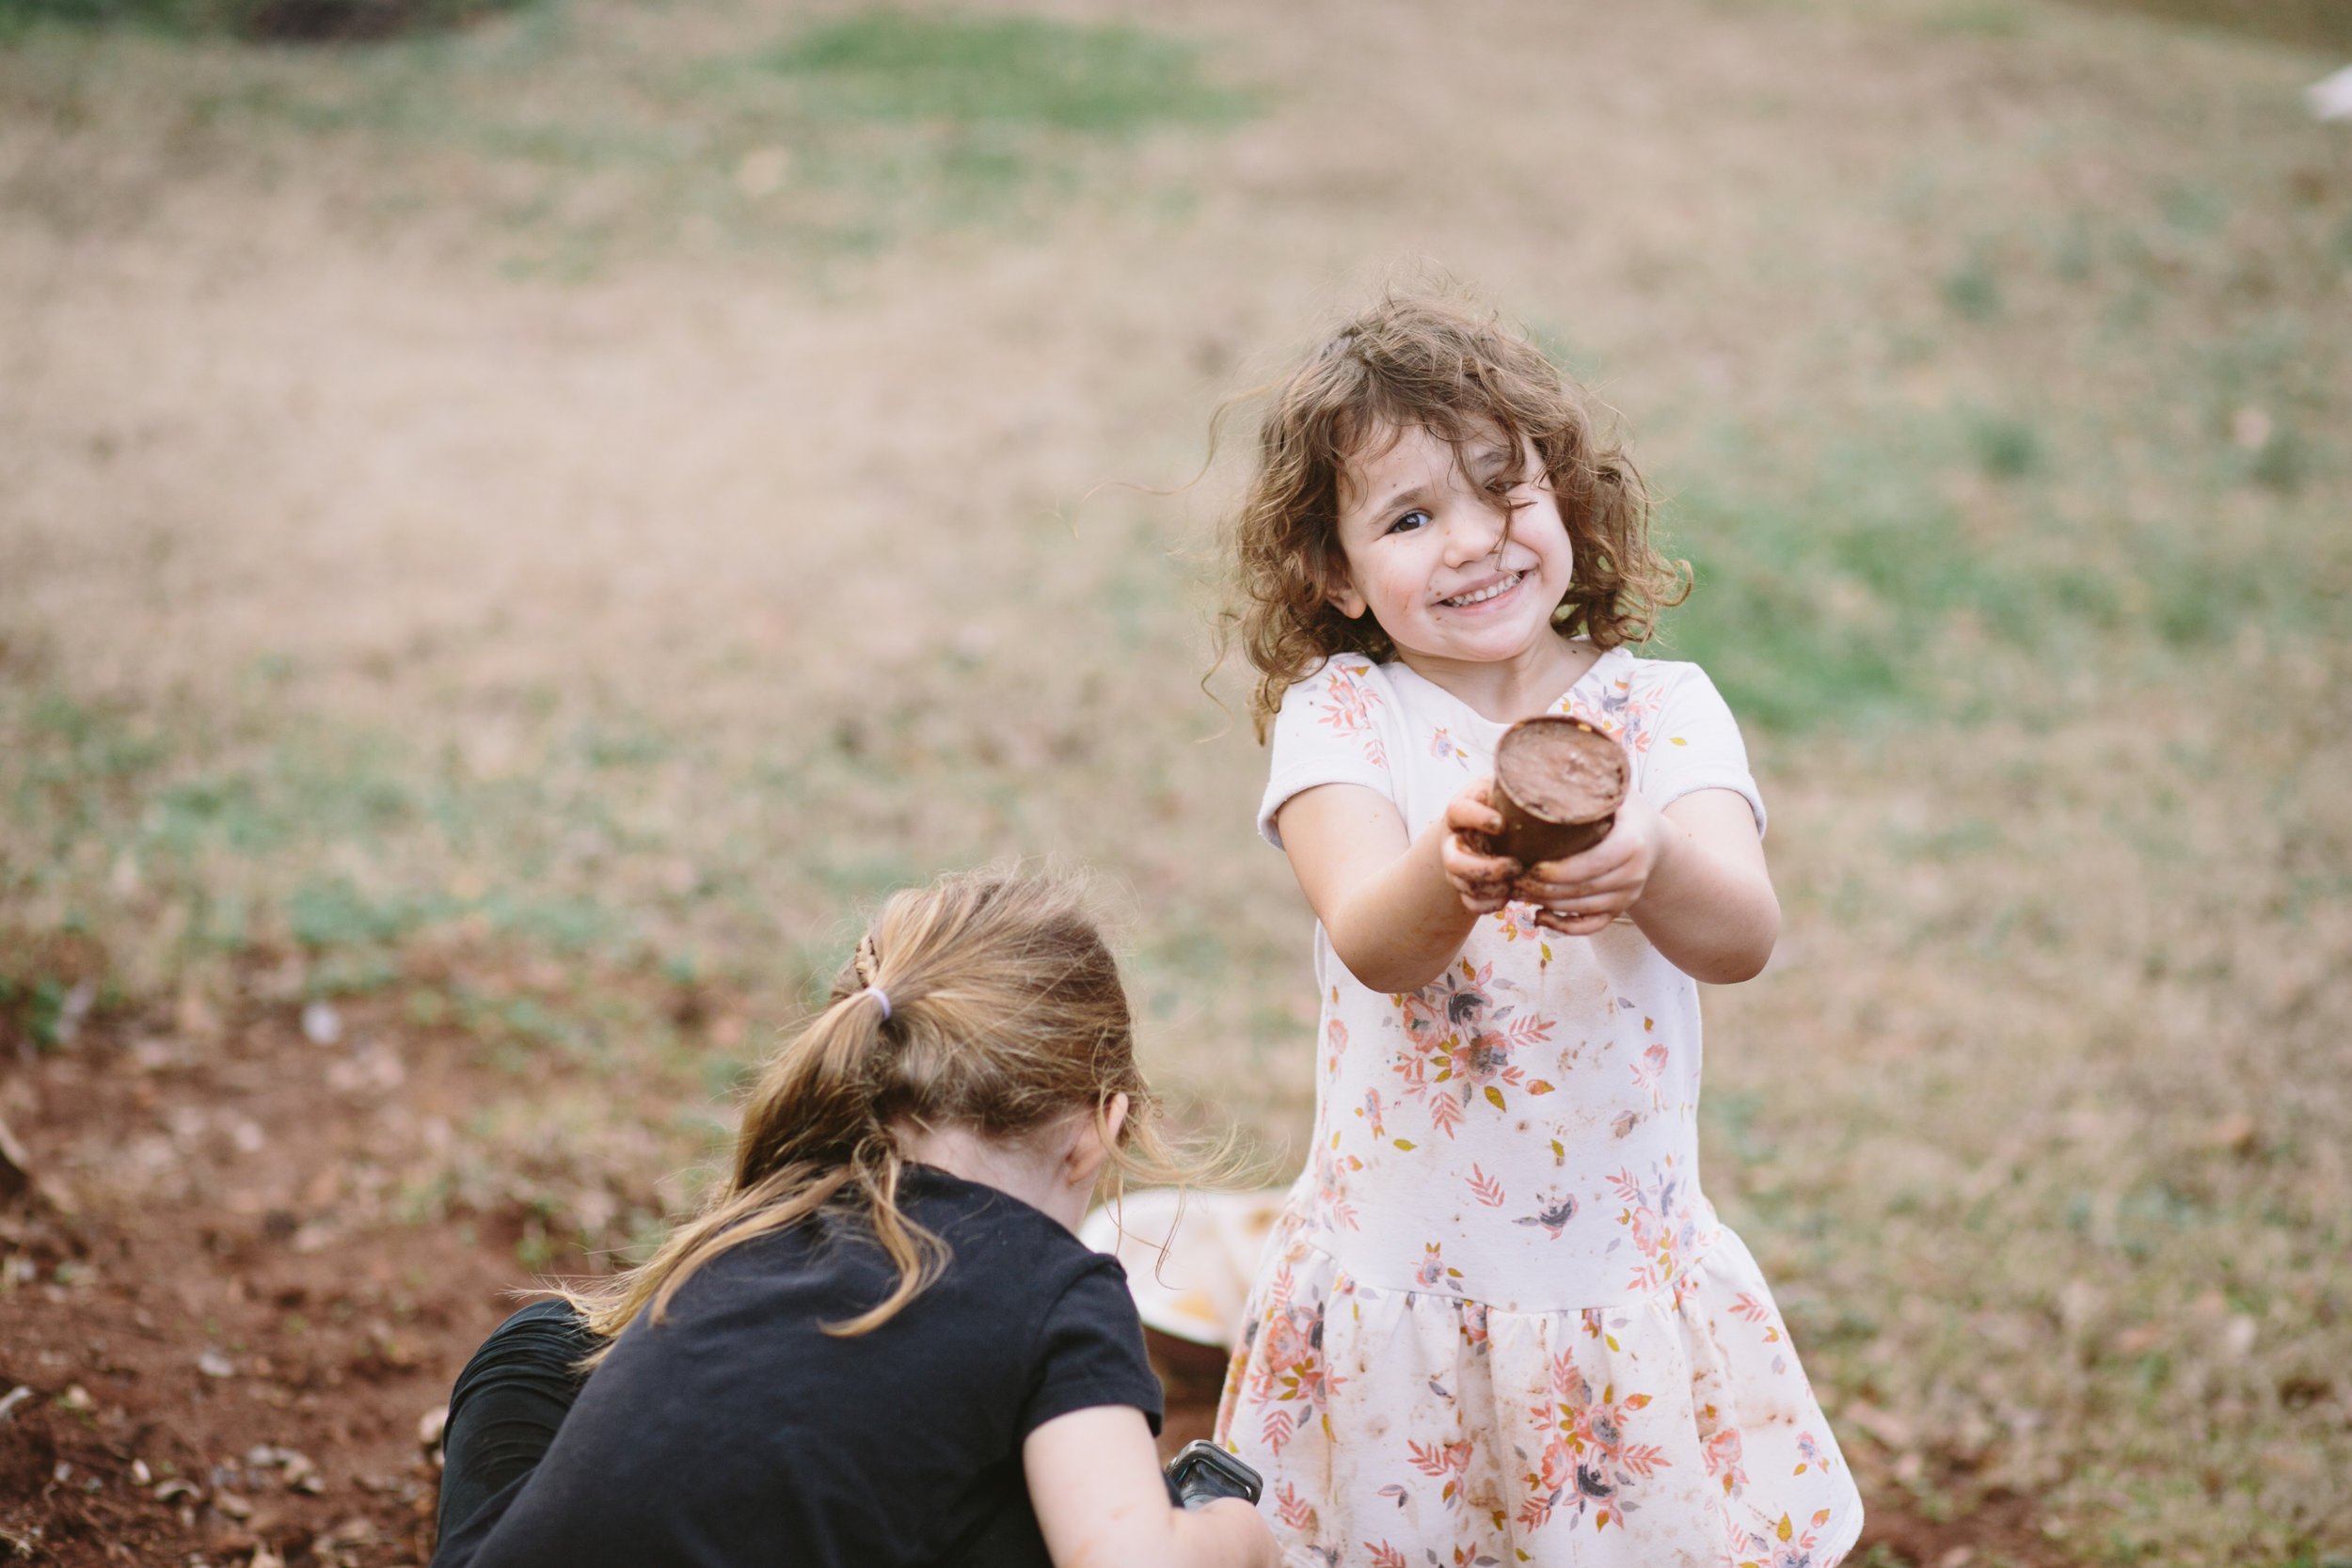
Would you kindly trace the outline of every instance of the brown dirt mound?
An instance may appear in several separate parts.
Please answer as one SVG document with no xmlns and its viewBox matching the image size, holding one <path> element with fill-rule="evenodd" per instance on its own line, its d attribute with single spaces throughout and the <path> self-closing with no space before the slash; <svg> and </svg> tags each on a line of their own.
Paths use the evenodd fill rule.
<svg viewBox="0 0 2352 1568">
<path fill-rule="evenodd" d="M 531 1279 L 513 1256 L 517 1226 L 395 1226 L 345 1233 L 302 1200 L 353 1165 L 381 1157 L 380 1104 L 329 1087 L 310 1045 L 290 1028 L 248 1029 L 195 1067 L 145 1070 L 132 1052 L 86 1037 L 74 1051 L 23 1063 L 0 1086 L 42 1192 L 0 1213 L 0 1392 L 28 1388 L 0 1428 L 0 1531 L 33 1561 L 68 1566 L 114 1562 L 394 1564 L 429 1559 L 436 1475 L 419 1441 L 420 1418 L 441 1405 L 457 1369 Z M 421 1049 L 400 1095 L 410 1108 L 463 1104 L 473 1070 Z M 169 1156 L 180 1164 L 161 1186 L 141 1180 Z"/>
</svg>

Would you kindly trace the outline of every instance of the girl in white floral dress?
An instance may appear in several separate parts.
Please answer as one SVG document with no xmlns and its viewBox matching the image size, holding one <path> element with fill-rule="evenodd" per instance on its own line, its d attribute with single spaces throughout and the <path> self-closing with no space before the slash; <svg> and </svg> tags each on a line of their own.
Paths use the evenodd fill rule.
<svg viewBox="0 0 2352 1568">
<path fill-rule="evenodd" d="M 1724 1564 L 1826 1568 L 1849 1551 L 1862 1524 L 1859 1498 L 1756 1262 L 1702 1196 L 1696 1165 L 1701 1025 L 1695 983 L 1751 978 L 1769 958 L 1780 918 L 1760 847 L 1764 815 L 1734 719 L 1701 669 L 1631 654 L 1682 581 L 1650 546 L 1640 479 L 1539 353 L 1495 325 L 1445 303 L 1390 300 L 1345 327 L 1277 391 L 1262 430 L 1260 466 L 1236 524 L 1241 640 L 1260 675 L 1255 715 L 1274 752 L 1260 829 L 1287 853 L 1315 913 L 1321 1041 L 1312 1153 L 1263 1256 L 1218 1417 L 1218 1437 L 1263 1473 L 1276 1533 L 1297 1566 Z M 1607 839 L 1573 858 L 1530 867 L 1483 855 L 1463 837 L 1499 829 L 1485 776 L 1507 723 L 1546 711 L 1591 719 L 1626 748 L 1634 786 Z"/>
</svg>

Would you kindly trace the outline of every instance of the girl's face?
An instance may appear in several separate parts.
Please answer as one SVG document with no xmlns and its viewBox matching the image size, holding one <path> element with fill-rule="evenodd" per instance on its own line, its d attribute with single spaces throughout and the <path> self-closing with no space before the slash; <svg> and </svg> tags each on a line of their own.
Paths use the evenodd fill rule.
<svg viewBox="0 0 2352 1568">
<path fill-rule="evenodd" d="M 1525 656 L 1554 636 L 1549 618 L 1570 585 L 1574 557 L 1556 497 L 1546 483 L 1518 477 L 1540 472 L 1532 447 L 1515 453 L 1499 436 L 1471 440 L 1457 462 L 1453 449 L 1423 428 L 1403 430 L 1384 452 L 1374 449 L 1349 467 L 1337 534 L 1346 562 L 1346 582 L 1332 586 L 1328 601 L 1351 618 L 1369 610 L 1402 654 L 1450 661 L 1488 664 Z M 1517 504 L 1506 528 L 1505 500 Z"/>
</svg>

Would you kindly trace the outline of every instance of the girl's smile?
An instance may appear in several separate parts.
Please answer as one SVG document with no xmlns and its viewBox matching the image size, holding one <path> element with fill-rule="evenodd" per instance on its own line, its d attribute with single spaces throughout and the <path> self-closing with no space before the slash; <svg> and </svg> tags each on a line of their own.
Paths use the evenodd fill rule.
<svg viewBox="0 0 2352 1568">
<path fill-rule="evenodd" d="M 1506 574 L 1491 584 L 1455 595 L 1441 602 L 1450 608 L 1462 609 L 1490 602 L 1518 586 L 1526 575 L 1522 569 Z"/>
</svg>

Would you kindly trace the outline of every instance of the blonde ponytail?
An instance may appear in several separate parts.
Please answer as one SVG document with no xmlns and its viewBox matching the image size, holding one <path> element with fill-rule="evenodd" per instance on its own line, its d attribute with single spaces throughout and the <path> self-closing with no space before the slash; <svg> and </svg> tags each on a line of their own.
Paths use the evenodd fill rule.
<svg viewBox="0 0 2352 1568">
<path fill-rule="evenodd" d="M 644 1264 L 599 1290 L 565 1292 L 609 1341 L 644 1309 L 659 1323 L 680 1285 L 721 1252 L 834 1209 L 863 1220 L 898 1272 L 895 1288 L 871 1308 L 825 1331 L 857 1336 L 885 1323 L 935 1279 L 947 1261 L 942 1243 L 904 1214 L 898 1198 L 905 1169 L 891 1126 L 962 1126 L 996 1138 L 1020 1138 L 1083 1108 L 1102 1117 L 1117 1095 L 1128 1096 L 1131 1110 L 1109 1154 L 1117 1175 L 1182 1180 L 1200 1167 L 1172 1151 L 1158 1129 L 1158 1107 L 1135 1061 L 1131 1014 L 1114 960 L 1076 883 L 1066 879 L 993 871 L 952 876 L 890 898 L 834 982 L 828 1006 L 767 1064 L 745 1107 L 729 1180 Z"/>
</svg>

